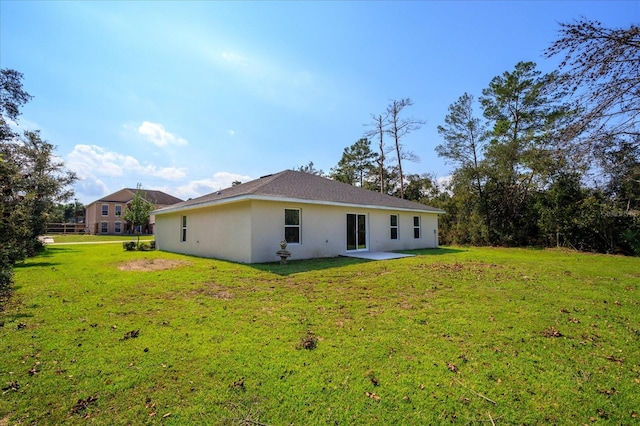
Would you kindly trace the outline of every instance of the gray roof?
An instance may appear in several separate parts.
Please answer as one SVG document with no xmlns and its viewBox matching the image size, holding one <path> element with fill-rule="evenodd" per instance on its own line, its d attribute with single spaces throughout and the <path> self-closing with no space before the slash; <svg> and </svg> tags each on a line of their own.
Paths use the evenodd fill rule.
<svg viewBox="0 0 640 426">
<path fill-rule="evenodd" d="M 149 190 L 141 189 L 140 192 L 142 198 L 152 204 L 159 205 L 170 205 L 182 202 L 184 200 L 158 190 Z M 123 189 L 115 193 L 106 196 L 96 201 L 98 202 L 130 202 L 136 194 L 137 189 L 129 188 L 123 188 Z"/>
<path fill-rule="evenodd" d="M 337 204 L 341 205 L 374 207 L 392 209 L 421 211 L 439 213 L 444 213 L 444 211 L 423 204 L 402 199 L 311 174 L 297 171 L 286 170 L 278 173 L 261 177 L 261 178 L 179 203 L 157 210 L 156 214 L 171 212 L 248 199 L 267 199 L 304 202 L 319 204 Z"/>
</svg>

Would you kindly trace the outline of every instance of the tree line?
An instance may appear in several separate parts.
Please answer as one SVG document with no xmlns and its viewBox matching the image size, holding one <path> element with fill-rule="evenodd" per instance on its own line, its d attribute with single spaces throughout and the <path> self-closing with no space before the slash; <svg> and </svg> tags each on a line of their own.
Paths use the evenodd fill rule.
<svg viewBox="0 0 640 426">
<path fill-rule="evenodd" d="M 610 29 L 584 18 L 575 22 L 560 24 L 560 36 L 543 54 L 548 58 L 560 55 L 562 60 L 558 70 L 545 74 L 532 62 L 518 62 L 513 69 L 493 78 L 477 97 L 466 92 L 449 106 L 448 113 L 437 130 L 442 140 L 435 152 L 454 168 L 447 184 L 438 183 L 433 174 L 405 174 L 402 162 L 420 160 L 402 143 L 405 135 L 422 127 L 424 121 L 401 116 L 412 103 L 410 99 L 393 100 L 382 114 L 372 114 L 368 131 L 352 145 L 344 149 L 341 159 L 325 176 L 335 180 L 442 208 L 448 213 L 440 219 L 441 242 L 453 244 L 522 246 L 563 246 L 589 251 L 640 255 L 640 27 Z M 299 169 L 324 175 L 310 164 Z"/>
</svg>

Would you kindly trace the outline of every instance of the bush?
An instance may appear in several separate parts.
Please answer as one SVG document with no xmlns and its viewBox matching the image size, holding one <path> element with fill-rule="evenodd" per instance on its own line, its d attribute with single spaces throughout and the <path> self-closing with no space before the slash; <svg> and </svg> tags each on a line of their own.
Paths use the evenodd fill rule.
<svg viewBox="0 0 640 426">
<path fill-rule="evenodd" d="M 123 247 L 124 250 L 129 251 L 134 251 L 136 248 L 136 243 L 132 241 L 128 242 L 124 242 L 122 243 Z"/>
<path fill-rule="evenodd" d="M 124 242 L 122 243 L 123 247 L 124 250 L 129 251 L 146 251 L 155 250 L 155 241 L 137 243 L 133 241 L 128 241 L 130 242 Z"/>
</svg>

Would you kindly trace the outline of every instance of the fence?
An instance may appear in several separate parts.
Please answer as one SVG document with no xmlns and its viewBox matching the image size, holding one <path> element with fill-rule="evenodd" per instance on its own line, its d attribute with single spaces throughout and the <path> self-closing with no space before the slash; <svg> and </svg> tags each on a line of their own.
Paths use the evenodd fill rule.
<svg viewBox="0 0 640 426">
<path fill-rule="evenodd" d="M 82 223 L 49 223 L 47 225 L 46 234 L 82 234 L 87 233 L 86 224 Z"/>
</svg>

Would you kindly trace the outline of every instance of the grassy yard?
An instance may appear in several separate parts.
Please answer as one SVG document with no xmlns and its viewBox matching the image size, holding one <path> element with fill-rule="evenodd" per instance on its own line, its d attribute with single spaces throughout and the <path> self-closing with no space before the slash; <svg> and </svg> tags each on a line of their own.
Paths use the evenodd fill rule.
<svg viewBox="0 0 640 426">
<path fill-rule="evenodd" d="M 119 244 L 50 246 L 44 254 L 17 267 L 15 293 L 0 315 L 0 424 L 227 424 L 231 425 L 482 424 L 638 424 L 640 414 L 640 259 L 552 250 L 453 248 L 419 251 L 417 257 L 374 262 L 343 258 L 250 266 L 159 252 L 124 252 Z"/>
<path fill-rule="evenodd" d="M 64 235 L 52 234 L 49 236 L 53 238 L 55 243 L 69 243 L 90 242 L 92 243 L 99 242 L 129 241 L 133 240 L 137 241 L 138 237 L 137 235 L 131 235 L 127 234 L 119 235 L 100 235 L 78 234 L 68 234 Z M 149 241 L 154 240 L 154 235 L 140 235 L 140 241 Z"/>
</svg>

